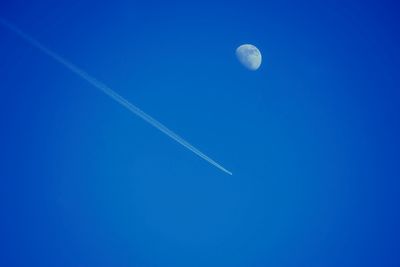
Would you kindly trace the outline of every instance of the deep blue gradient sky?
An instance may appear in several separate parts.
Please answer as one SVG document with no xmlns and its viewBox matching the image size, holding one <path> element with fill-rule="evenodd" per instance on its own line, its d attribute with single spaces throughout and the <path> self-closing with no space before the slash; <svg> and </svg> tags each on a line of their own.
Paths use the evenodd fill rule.
<svg viewBox="0 0 400 267">
<path fill-rule="evenodd" d="M 270 266 L 400 266 L 400 181 L 400 77 L 400 8 L 396 1 L 196 1 L 61 1 L 39 0 L 33 1 L 12 0 L 0 2 L 0 15 L 88 72 L 175 131 L 201 150 L 233 172 L 233 177 L 222 173 L 131 113 L 5 28 L 0 31 L 0 266 L 227 266 L 231 267 Z M 257 72 L 248 71 L 237 62 L 234 49 L 242 43 L 253 43 L 263 52 L 263 64 Z"/>
</svg>

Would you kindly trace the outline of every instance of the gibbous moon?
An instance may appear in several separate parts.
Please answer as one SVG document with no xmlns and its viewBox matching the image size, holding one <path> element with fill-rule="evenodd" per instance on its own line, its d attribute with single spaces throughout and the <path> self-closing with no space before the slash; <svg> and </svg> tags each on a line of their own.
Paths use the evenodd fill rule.
<svg viewBox="0 0 400 267">
<path fill-rule="evenodd" d="M 262 56 L 258 48 L 253 45 L 249 44 L 243 44 L 236 49 L 236 55 L 241 64 L 243 65 L 250 70 L 254 71 L 258 69 L 260 66 L 262 62 Z"/>
</svg>

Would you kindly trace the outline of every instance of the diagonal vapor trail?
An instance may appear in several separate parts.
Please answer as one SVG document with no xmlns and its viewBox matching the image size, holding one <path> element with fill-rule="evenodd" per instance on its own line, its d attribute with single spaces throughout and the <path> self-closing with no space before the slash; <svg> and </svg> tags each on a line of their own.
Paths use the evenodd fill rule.
<svg viewBox="0 0 400 267">
<path fill-rule="evenodd" d="M 14 25 L 0 18 L 0 24 L 7 28 L 38 49 L 89 83 L 129 110 L 133 113 L 147 122 L 174 140 L 192 152 L 217 168 L 230 175 L 233 174 L 215 161 L 203 153 L 188 142 L 158 121 L 128 101 L 105 84 L 101 82 L 78 67 L 46 47 L 39 42 L 28 35 Z"/>
</svg>

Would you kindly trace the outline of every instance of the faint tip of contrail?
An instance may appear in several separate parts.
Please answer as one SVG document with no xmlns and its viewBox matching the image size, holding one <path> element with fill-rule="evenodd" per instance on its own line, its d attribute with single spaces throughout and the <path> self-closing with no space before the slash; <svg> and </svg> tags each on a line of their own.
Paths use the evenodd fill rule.
<svg viewBox="0 0 400 267">
<path fill-rule="evenodd" d="M 107 95 L 121 105 L 129 110 L 133 113 L 177 142 L 189 150 L 215 167 L 228 174 L 231 175 L 233 174 L 218 163 L 203 153 L 181 137 L 152 117 L 131 103 L 112 89 L 83 70 L 49 49 L 8 21 L 0 17 L 0 24 L 6 28 L 13 32 L 34 47 L 35 47 L 83 79 Z"/>
<path fill-rule="evenodd" d="M 225 170 L 225 172 L 231 176 L 233 175 L 233 173 L 229 171 Z"/>
</svg>

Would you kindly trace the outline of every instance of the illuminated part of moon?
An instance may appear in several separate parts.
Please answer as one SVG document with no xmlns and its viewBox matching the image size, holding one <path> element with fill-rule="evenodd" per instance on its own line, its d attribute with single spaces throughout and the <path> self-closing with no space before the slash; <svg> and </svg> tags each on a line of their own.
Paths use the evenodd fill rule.
<svg viewBox="0 0 400 267">
<path fill-rule="evenodd" d="M 249 44 L 243 44 L 236 49 L 236 55 L 241 64 L 250 70 L 254 71 L 258 69 L 260 66 L 262 62 L 262 57 L 260 52 L 258 48 L 253 45 Z"/>
</svg>

